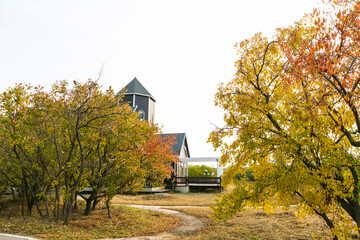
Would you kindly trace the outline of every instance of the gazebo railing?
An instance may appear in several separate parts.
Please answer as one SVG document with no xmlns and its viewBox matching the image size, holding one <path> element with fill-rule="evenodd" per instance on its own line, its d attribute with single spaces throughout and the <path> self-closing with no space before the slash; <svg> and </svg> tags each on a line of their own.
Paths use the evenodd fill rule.
<svg viewBox="0 0 360 240">
<path fill-rule="evenodd" d="M 181 186 L 198 185 L 216 185 L 221 186 L 221 177 L 176 177 L 175 185 L 177 186 Z"/>
</svg>

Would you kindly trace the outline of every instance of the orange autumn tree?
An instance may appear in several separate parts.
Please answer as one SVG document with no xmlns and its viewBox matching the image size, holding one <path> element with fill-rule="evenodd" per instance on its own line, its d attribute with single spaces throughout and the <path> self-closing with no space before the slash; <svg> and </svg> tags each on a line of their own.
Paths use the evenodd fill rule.
<svg viewBox="0 0 360 240">
<path fill-rule="evenodd" d="M 355 233 L 359 234 L 360 221 L 359 188 L 359 136 L 360 122 L 358 110 L 359 90 L 359 25 L 359 3 L 355 1 L 324 1 L 322 8 L 318 8 L 291 27 L 278 30 L 272 41 L 259 34 L 238 44 L 239 59 L 236 63 L 237 71 L 234 79 L 226 84 L 221 84 L 216 95 L 216 104 L 225 110 L 225 127 L 214 130 L 209 139 L 215 147 L 222 150 L 222 163 L 230 166 L 225 178 L 230 180 L 245 167 L 254 168 L 255 183 L 249 183 L 244 179 L 238 183 L 233 192 L 222 196 L 215 209 L 215 214 L 218 218 L 225 219 L 248 205 L 261 206 L 270 211 L 275 205 L 288 206 L 292 203 L 296 202 L 302 213 L 314 213 L 321 217 L 331 229 L 334 239 L 343 238 Z"/>
</svg>

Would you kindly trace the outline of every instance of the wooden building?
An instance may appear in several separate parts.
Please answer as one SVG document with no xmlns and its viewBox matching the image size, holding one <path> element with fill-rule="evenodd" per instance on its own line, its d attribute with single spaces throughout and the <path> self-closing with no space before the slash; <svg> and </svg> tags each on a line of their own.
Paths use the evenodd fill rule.
<svg viewBox="0 0 360 240">
<path fill-rule="evenodd" d="M 163 134 L 160 136 L 165 137 L 174 137 L 174 145 L 172 146 L 174 155 L 178 156 L 179 162 L 175 164 L 174 162 L 173 166 L 174 172 L 174 177 L 187 177 L 188 175 L 188 163 L 180 160 L 182 158 L 190 158 L 190 154 L 188 144 L 187 138 L 185 133 L 171 133 L 169 134 Z"/>
<path fill-rule="evenodd" d="M 155 104 L 156 100 L 146 89 L 139 81 L 136 77 L 131 81 L 119 92 L 125 95 L 123 101 L 127 102 L 131 106 L 133 110 L 139 113 L 139 118 L 154 123 L 155 113 Z M 170 133 L 166 134 L 162 134 L 162 137 L 166 137 L 168 136 L 175 137 L 175 144 L 172 146 L 174 154 L 179 158 L 190 158 L 190 155 L 187 138 L 185 133 Z M 187 176 L 188 170 L 188 164 L 179 160 L 178 162 L 173 164 L 174 173 L 173 177 L 179 176 L 183 177 Z"/>
<path fill-rule="evenodd" d="M 188 141 L 185 133 L 168 133 L 166 134 L 162 134 L 162 137 L 174 137 L 173 153 L 178 157 L 178 162 L 172 164 L 174 171 L 174 173 L 171 178 L 165 180 L 167 187 L 182 192 L 188 192 L 191 187 L 205 187 L 203 188 L 212 187 L 219 188 L 221 191 L 221 176 L 223 171 L 219 164 L 219 158 L 191 158 L 189 150 Z M 131 82 L 127 84 L 121 92 L 124 96 L 124 101 L 128 103 L 132 108 L 135 111 L 139 113 L 139 118 L 154 123 L 155 113 L 155 99 L 135 77 Z M 217 162 L 218 177 L 188 178 L 188 162 Z M 143 192 L 151 193 L 152 192 L 162 192 L 161 188 L 146 188 Z"/>
</svg>

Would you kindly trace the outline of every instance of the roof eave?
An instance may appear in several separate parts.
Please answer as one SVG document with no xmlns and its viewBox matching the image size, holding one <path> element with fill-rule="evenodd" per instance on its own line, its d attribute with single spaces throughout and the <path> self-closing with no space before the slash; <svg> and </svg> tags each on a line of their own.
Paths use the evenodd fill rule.
<svg viewBox="0 0 360 240">
<path fill-rule="evenodd" d="M 135 95 L 149 97 L 155 102 L 156 102 L 156 100 L 153 96 L 149 95 L 136 93 L 127 92 L 122 94 L 125 96 L 126 95 Z"/>
</svg>

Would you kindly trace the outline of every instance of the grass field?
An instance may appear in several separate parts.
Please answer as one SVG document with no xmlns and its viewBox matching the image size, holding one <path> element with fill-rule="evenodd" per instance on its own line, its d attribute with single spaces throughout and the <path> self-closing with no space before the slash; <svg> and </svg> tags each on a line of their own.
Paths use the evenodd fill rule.
<svg viewBox="0 0 360 240">
<path fill-rule="evenodd" d="M 315 216 L 310 216 L 303 218 L 294 217 L 296 210 L 292 208 L 288 211 L 278 210 L 274 214 L 268 215 L 262 211 L 248 210 L 239 214 L 226 222 L 219 222 L 209 216 L 212 212 L 209 206 L 215 203 L 216 194 L 190 193 L 186 194 L 147 195 L 129 196 L 116 196 L 113 201 L 112 213 L 114 218 L 110 220 L 106 218 L 106 211 L 103 204 L 100 204 L 98 209 L 89 216 L 84 218 L 81 211 L 72 215 L 72 219 L 68 226 L 48 220 L 42 220 L 37 216 L 21 218 L 19 209 L 17 205 L 13 205 L 0 212 L 0 232 L 21 234 L 41 239 L 88 239 L 111 238 L 157 235 L 162 232 L 169 231 L 179 224 L 179 220 L 171 216 L 149 211 L 117 206 L 115 204 L 134 204 L 170 206 L 166 208 L 184 212 L 197 217 L 206 223 L 204 228 L 195 234 L 182 236 L 174 236 L 170 237 L 177 240 L 204 239 L 273 239 L 331 239 L 330 232 L 322 220 Z M 193 206 L 186 208 L 173 208 L 176 206 Z"/>
<path fill-rule="evenodd" d="M 283 239 L 332 239 L 330 232 L 325 224 L 318 218 L 314 216 L 301 219 L 295 216 L 295 210 L 293 209 L 288 211 L 278 210 L 274 214 L 268 215 L 262 211 L 248 210 L 239 214 L 226 222 L 217 222 L 215 219 L 207 217 L 213 212 L 210 208 L 186 208 L 180 209 L 176 208 L 176 209 L 192 215 L 197 216 L 207 222 L 207 226 L 201 231 L 196 234 L 189 236 L 181 236 L 176 239 L 192 240 L 207 239 L 211 240 L 220 239 L 270 239 L 276 240 Z"/>
<path fill-rule="evenodd" d="M 173 229 L 179 223 L 178 219 L 171 216 L 150 211 L 118 206 L 112 206 L 112 219 L 108 219 L 106 209 L 98 209 L 89 216 L 83 216 L 83 204 L 80 204 L 80 211 L 72 214 L 72 218 L 68 226 L 63 225 L 62 221 L 58 222 L 51 221 L 44 219 L 40 219 L 34 212 L 34 216 L 21 218 L 18 205 L 13 205 L 3 210 L 0 214 L 0 233 L 6 233 L 17 234 L 42 239 L 56 240 L 69 239 L 81 239 L 85 240 L 89 239 L 116 238 L 130 237 L 148 235 L 155 235 L 159 233 Z"/>
<path fill-rule="evenodd" d="M 216 194 L 194 193 L 189 193 L 185 194 L 175 193 L 176 194 L 155 195 L 157 194 L 149 195 L 123 195 L 115 196 L 112 201 L 113 204 L 127 204 L 148 205 L 172 206 L 209 206 L 215 204 L 215 199 L 217 198 Z"/>
<path fill-rule="evenodd" d="M 216 194 L 211 194 L 191 193 L 189 194 L 150 195 L 128 196 L 116 196 L 116 202 L 120 204 L 164 205 L 169 206 L 167 209 L 171 209 L 183 212 L 190 215 L 196 216 L 206 222 L 206 226 L 198 233 L 192 235 L 173 237 L 177 240 L 183 239 L 192 240 L 221 239 L 225 240 L 232 239 L 267 239 L 271 240 L 290 239 L 332 239 L 330 231 L 322 219 L 316 216 L 308 216 L 301 218 L 295 216 L 296 210 L 293 208 L 287 211 L 279 209 L 273 214 L 268 215 L 263 211 L 250 209 L 240 213 L 226 222 L 216 221 L 216 219 L 209 217 L 212 213 L 212 209 L 208 205 L 215 204 Z M 193 206 L 188 208 L 172 208 L 171 206 Z M 203 206 L 201 207 L 193 207 L 195 206 Z"/>
</svg>

